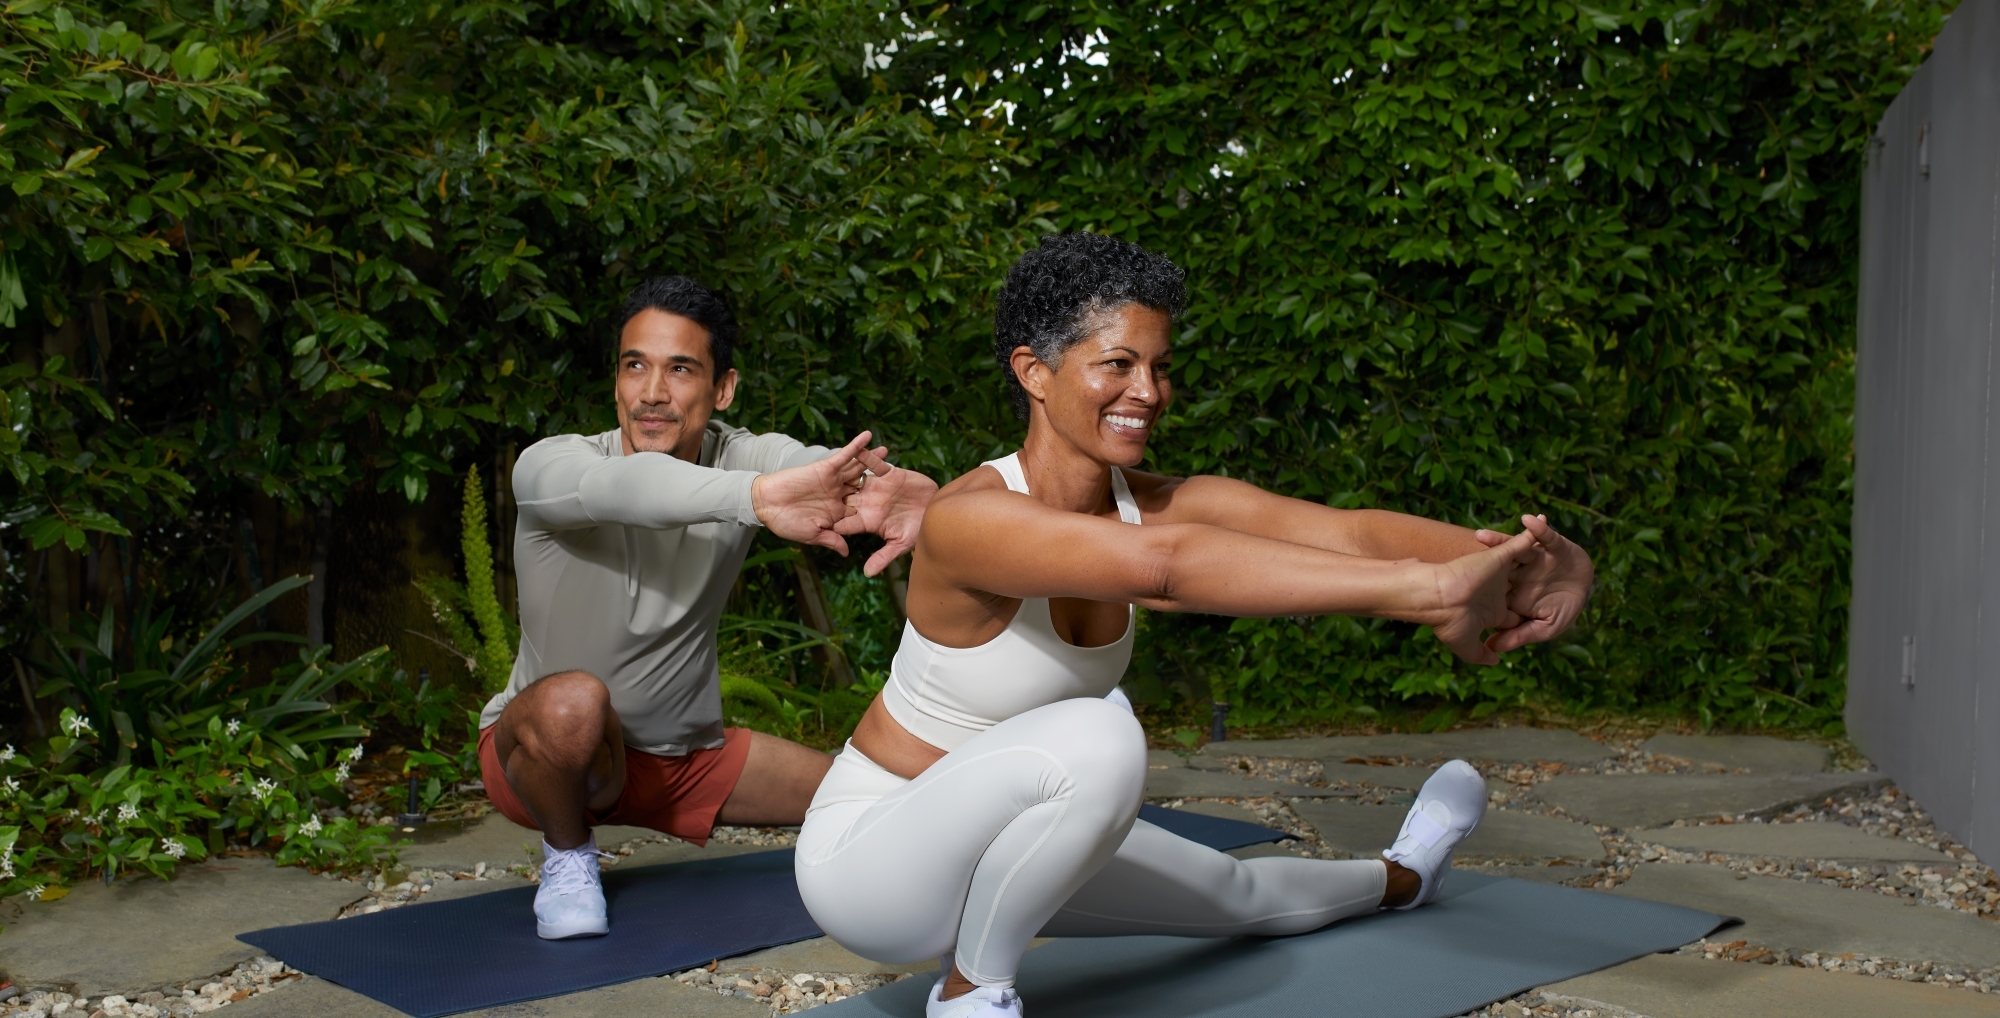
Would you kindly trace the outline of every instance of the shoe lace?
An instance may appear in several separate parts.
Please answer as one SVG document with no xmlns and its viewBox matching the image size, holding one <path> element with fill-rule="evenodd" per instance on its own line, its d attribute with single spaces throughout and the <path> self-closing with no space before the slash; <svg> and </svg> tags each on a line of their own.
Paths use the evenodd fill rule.
<svg viewBox="0 0 2000 1018">
<path fill-rule="evenodd" d="M 579 850 L 553 853 L 545 863 L 542 870 L 542 882 L 553 894 L 572 894 L 595 887 L 599 881 L 598 853 L 594 851 Z"/>
</svg>

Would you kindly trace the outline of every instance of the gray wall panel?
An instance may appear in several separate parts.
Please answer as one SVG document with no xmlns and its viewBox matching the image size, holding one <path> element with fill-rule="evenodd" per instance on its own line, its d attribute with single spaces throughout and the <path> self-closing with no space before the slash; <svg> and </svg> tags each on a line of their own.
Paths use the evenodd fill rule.
<svg viewBox="0 0 2000 1018">
<path fill-rule="evenodd" d="M 2000 267 L 2000 0 L 1969 0 L 1958 7 L 1925 65 L 1883 117 L 1872 146 L 1864 192 L 1862 277 L 1857 363 L 1855 547 L 1848 718 L 1855 740 L 1949 831 L 1976 850 L 2000 853 L 2000 738 L 1982 712 L 2000 701 L 2000 614 L 2000 407 L 1995 401 L 1996 269 Z M 1915 653 L 1914 686 L 1904 683 L 1906 635 Z"/>
<path fill-rule="evenodd" d="M 1942 249 L 1952 251 L 1948 296 L 1940 295 L 1954 309 L 1944 327 L 1986 351 L 1986 404 L 1981 512 L 1985 522 L 1977 568 L 1984 582 L 1978 616 L 1973 623 L 1977 652 L 1975 669 L 1954 680 L 1965 689 L 1956 699 L 1963 705 L 1969 753 L 1960 759 L 1970 815 L 1964 828 L 1950 828 L 1969 844 L 2000 847 L 2000 801 L 1992 792 L 2000 786 L 2000 729 L 1993 724 L 1993 708 L 2000 703 L 2000 583 L 2000 383 L 2000 316 L 1996 316 L 1996 277 L 2000 275 L 2000 4 L 1973 4 L 1954 17 L 1955 27 L 1936 52 L 1954 85 L 1949 95 L 1933 98 L 1933 176 L 1938 188 L 1934 206 L 1954 211 L 1937 229 Z"/>
</svg>

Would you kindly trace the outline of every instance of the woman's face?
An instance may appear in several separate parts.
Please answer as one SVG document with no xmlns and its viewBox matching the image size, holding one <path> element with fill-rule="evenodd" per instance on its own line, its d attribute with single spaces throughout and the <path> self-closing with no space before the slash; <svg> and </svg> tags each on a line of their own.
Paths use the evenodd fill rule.
<svg viewBox="0 0 2000 1018">
<path fill-rule="evenodd" d="M 1116 466 L 1136 466 L 1142 460 L 1148 438 L 1170 402 L 1171 320 L 1165 313 L 1137 304 L 1126 304 L 1098 317 L 1091 335 L 1062 353 L 1060 367 L 1050 368 L 1024 346 L 1015 350 L 1012 363 L 1038 414 L 1068 444 L 1095 459 Z"/>
</svg>

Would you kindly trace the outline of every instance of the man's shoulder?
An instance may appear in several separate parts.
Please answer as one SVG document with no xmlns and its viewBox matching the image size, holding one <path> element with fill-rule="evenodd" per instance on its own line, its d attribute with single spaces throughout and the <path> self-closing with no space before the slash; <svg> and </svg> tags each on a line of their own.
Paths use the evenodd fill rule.
<svg viewBox="0 0 2000 1018">
<path fill-rule="evenodd" d="M 797 440 L 780 432 L 756 433 L 747 428 L 735 427 L 712 418 L 708 422 L 700 464 L 727 469 L 749 469 L 764 472 L 776 469 L 776 463 L 804 445 Z"/>
<path fill-rule="evenodd" d="M 591 435 L 572 433 L 551 436 L 538 441 L 522 452 L 520 459 L 539 458 L 549 456 L 591 454 L 603 457 L 610 457 L 621 451 L 618 444 L 619 431 L 614 429 L 607 432 Z"/>
</svg>

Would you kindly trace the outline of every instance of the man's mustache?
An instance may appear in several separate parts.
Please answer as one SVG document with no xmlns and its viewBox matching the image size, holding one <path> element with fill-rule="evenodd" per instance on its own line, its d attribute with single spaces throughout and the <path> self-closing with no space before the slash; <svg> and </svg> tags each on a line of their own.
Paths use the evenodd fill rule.
<svg viewBox="0 0 2000 1018">
<path fill-rule="evenodd" d="M 683 423 L 685 418 L 669 405 L 663 404 L 638 404 L 627 412 L 632 419 L 653 421 L 657 420 L 672 423 Z"/>
</svg>

